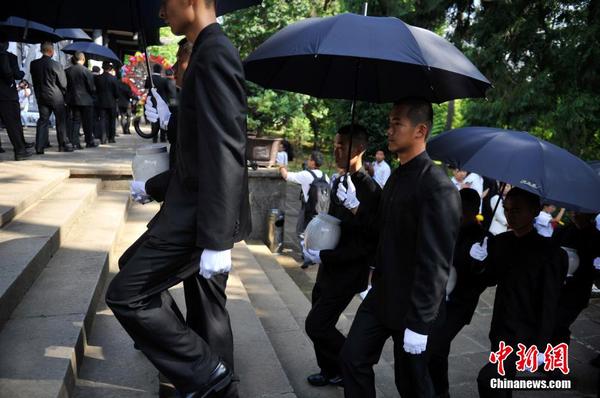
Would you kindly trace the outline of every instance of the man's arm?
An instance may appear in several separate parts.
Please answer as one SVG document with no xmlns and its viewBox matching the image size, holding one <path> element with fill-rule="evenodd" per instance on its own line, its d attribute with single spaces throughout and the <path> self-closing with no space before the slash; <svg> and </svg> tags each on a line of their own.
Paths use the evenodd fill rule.
<svg viewBox="0 0 600 398">
<path fill-rule="evenodd" d="M 433 322 L 437 316 L 438 310 L 444 296 L 460 221 L 461 208 L 459 195 L 455 188 L 448 184 L 441 185 L 440 179 L 432 178 L 422 189 L 423 194 L 421 198 L 417 230 L 417 241 L 414 285 L 411 294 L 411 307 L 406 318 L 406 327 L 417 333 L 427 335 Z"/>
<path fill-rule="evenodd" d="M 567 274 L 568 266 L 568 254 L 562 249 L 555 246 L 553 252 L 549 258 L 551 264 L 543 264 L 543 285 L 541 291 L 542 301 L 540 317 L 538 322 L 539 328 L 536 344 L 541 352 L 545 350 L 546 344 L 550 343 L 553 335 L 559 299 L 561 294 L 563 284 Z M 531 294 L 537 294 L 532 291 Z"/>
<path fill-rule="evenodd" d="M 246 158 L 246 116 L 247 110 L 243 68 L 241 61 L 234 48 L 220 43 L 214 43 L 204 50 L 208 56 L 186 72 L 195 74 L 193 89 L 197 97 L 197 123 L 196 130 L 198 146 L 197 151 L 202 167 L 199 173 L 197 204 L 197 225 L 196 246 L 217 251 L 232 249 L 234 242 L 234 238 L 240 226 L 240 209 L 242 201 L 246 200 L 247 189 L 244 185 L 247 171 Z"/>
<path fill-rule="evenodd" d="M 0 54 L 0 78 L 8 85 L 9 85 L 13 84 L 14 80 L 13 78 L 12 71 L 8 55 L 6 54 Z"/>
<path fill-rule="evenodd" d="M 19 67 L 17 58 L 14 54 L 10 54 L 9 57 L 10 67 L 12 72 L 13 78 L 13 80 L 20 80 L 24 78 L 25 74 Z"/>
<path fill-rule="evenodd" d="M 88 71 L 84 71 L 86 84 L 89 94 L 93 96 L 96 94 L 96 88 L 94 80 L 92 73 Z"/>
<path fill-rule="evenodd" d="M 56 82 L 63 95 L 66 93 L 68 84 L 65 72 L 62 68 L 58 62 L 53 62 L 53 67 L 56 78 Z"/>
</svg>

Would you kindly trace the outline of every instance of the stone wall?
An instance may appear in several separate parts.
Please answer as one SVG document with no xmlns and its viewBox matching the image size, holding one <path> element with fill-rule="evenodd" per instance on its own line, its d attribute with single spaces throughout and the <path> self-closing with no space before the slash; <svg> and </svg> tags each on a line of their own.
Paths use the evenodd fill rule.
<svg viewBox="0 0 600 398">
<path fill-rule="evenodd" d="M 252 232 L 249 238 L 251 240 L 258 240 L 263 241 L 267 230 L 267 215 L 270 209 L 277 208 L 285 211 L 286 187 L 286 182 L 281 177 L 277 169 L 259 169 L 257 170 L 249 170 L 249 181 L 250 203 L 252 215 Z"/>
</svg>

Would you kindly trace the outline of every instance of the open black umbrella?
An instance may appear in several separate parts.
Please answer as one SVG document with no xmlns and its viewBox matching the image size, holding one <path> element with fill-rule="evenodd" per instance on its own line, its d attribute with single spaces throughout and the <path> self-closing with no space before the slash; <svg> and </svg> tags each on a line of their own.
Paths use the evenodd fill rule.
<svg viewBox="0 0 600 398">
<path fill-rule="evenodd" d="M 76 52 L 82 52 L 90 59 L 101 61 L 111 61 L 122 65 L 122 62 L 114 52 L 110 49 L 92 42 L 75 42 L 63 48 L 62 51 L 68 54 L 73 54 Z"/>
<path fill-rule="evenodd" d="M 54 30 L 61 38 L 65 40 L 82 41 L 92 41 L 91 37 L 81 29 L 69 28 L 64 28 L 60 29 L 56 29 Z"/>
<path fill-rule="evenodd" d="M 44 41 L 58 42 L 64 39 L 50 27 L 42 24 L 17 17 L 10 17 L 0 23 L 0 36 L 4 37 L 5 40 L 26 43 L 40 43 Z"/>
<path fill-rule="evenodd" d="M 427 151 L 432 158 L 463 170 L 474 172 L 489 178 L 504 182 L 531 192 L 551 203 L 574 210 L 593 213 L 600 211 L 600 176 L 585 162 L 562 148 L 524 132 L 485 127 L 466 127 L 445 132 L 429 141 Z"/>
</svg>

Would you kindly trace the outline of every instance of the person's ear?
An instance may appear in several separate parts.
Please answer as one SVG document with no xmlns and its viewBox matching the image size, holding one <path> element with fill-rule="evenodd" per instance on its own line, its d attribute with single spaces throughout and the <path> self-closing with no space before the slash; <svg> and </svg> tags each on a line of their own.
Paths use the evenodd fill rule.
<svg viewBox="0 0 600 398">
<path fill-rule="evenodd" d="M 424 123 L 420 123 L 416 126 L 415 137 L 415 138 L 420 139 L 426 139 L 428 130 L 426 125 Z"/>
</svg>

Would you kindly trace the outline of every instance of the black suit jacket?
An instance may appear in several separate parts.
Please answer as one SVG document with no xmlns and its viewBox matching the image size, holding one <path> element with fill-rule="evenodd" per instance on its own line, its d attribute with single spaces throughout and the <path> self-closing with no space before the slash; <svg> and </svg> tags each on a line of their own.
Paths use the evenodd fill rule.
<svg viewBox="0 0 600 398">
<path fill-rule="evenodd" d="M 171 107 L 175 106 L 177 102 L 177 91 L 175 81 L 162 76 L 156 74 L 152 74 L 152 79 L 155 87 L 158 93 L 167 104 Z M 146 89 L 150 89 L 151 87 L 149 78 L 147 78 L 145 85 Z"/>
<path fill-rule="evenodd" d="M 331 196 L 332 200 L 329 210 L 329 214 L 341 220 L 341 235 L 340 240 L 336 248 L 332 250 L 321 250 L 320 255 L 323 266 L 318 268 L 317 283 L 321 285 L 323 294 L 344 295 L 358 293 L 367 289 L 369 270 L 377 245 L 377 235 L 370 233 L 369 228 L 376 218 L 381 194 L 381 187 L 362 169 L 350 176 L 356 188 L 357 196 L 360 201 L 360 206 L 355 216 L 337 200 L 336 193 L 340 182 L 339 178 L 335 181 Z"/>
<path fill-rule="evenodd" d="M 130 100 L 134 98 L 134 96 L 130 86 L 126 83 L 120 80 L 117 81 L 118 87 L 118 106 L 121 108 L 128 108 L 131 104 Z"/>
<path fill-rule="evenodd" d="M 42 57 L 31 62 L 30 69 L 34 91 L 38 103 L 48 105 L 64 105 L 64 96 L 67 90 L 67 79 L 64 71 L 61 65 L 44 54 Z"/>
<path fill-rule="evenodd" d="M 108 73 L 104 72 L 104 73 L 96 77 L 95 82 L 97 94 L 97 98 L 96 105 L 98 108 L 111 109 L 116 109 L 117 101 L 119 97 L 118 88 L 118 83 L 117 78 Z"/>
<path fill-rule="evenodd" d="M 406 328 L 421 334 L 428 334 L 438 314 L 439 308 L 445 298 L 445 291 L 459 228 L 461 209 L 459 193 L 441 168 L 434 165 L 427 153 L 423 153 L 396 169 L 391 175 L 383 190 L 378 216 L 379 240 L 372 283 L 373 287 L 365 300 L 370 302 L 381 322 L 389 328 L 400 331 Z"/>
<path fill-rule="evenodd" d="M 0 54 L 0 101 L 18 101 L 18 95 L 15 80 L 20 80 L 24 77 L 24 73 L 19 69 L 17 57 L 13 54 L 3 50 Z"/>
<path fill-rule="evenodd" d="M 223 32 L 219 24 L 215 23 L 205 28 L 199 35 L 195 43 L 181 91 L 179 104 L 176 166 L 170 178 L 165 200 L 158 219 L 149 231 L 150 235 L 175 244 L 190 245 L 213 250 L 230 250 L 234 243 L 247 237 L 251 228 L 248 188 L 248 173 L 246 163 L 246 117 L 247 109 L 243 67 L 238 52 Z"/>
<path fill-rule="evenodd" d="M 87 68 L 79 64 L 75 64 L 65 70 L 68 83 L 66 99 L 66 104 L 74 106 L 93 106 L 93 97 L 96 91 L 93 74 Z"/>
</svg>

